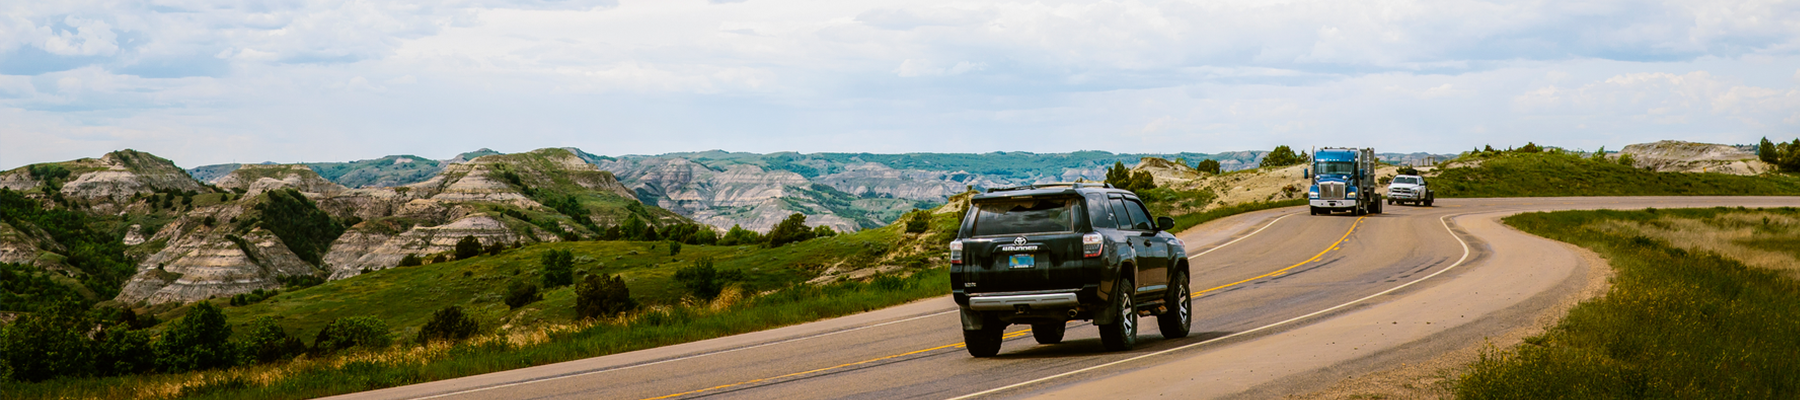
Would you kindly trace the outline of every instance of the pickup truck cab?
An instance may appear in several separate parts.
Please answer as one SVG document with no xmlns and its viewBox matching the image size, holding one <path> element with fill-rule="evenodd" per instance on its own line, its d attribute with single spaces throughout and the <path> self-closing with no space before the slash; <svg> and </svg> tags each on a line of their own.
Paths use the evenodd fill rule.
<svg viewBox="0 0 1800 400">
<path fill-rule="evenodd" d="M 1041 344 L 1060 343 L 1068 320 L 1091 320 L 1099 327 L 1104 347 L 1114 351 L 1131 349 L 1137 341 L 1138 316 L 1156 316 L 1161 333 L 1170 339 L 1188 335 L 1192 317 L 1188 262 L 1184 244 L 1167 231 L 1174 225 L 1170 217 L 1152 218 L 1140 199 L 1131 192 L 1096 183 L 1035 185 L 991 190 L 973 197 L 956 239 L 949 244 L 953 300 L 959 305 L 966 347 L 972 356 L 989 357 L 999 352 L 1005 327 L 1014 324 L 1030 324 L 1035 338 Z"/>
</svg>

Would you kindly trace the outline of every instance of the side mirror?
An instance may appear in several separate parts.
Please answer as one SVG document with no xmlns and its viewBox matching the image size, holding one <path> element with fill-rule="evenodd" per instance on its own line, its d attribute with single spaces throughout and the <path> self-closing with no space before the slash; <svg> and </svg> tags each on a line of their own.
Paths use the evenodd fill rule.
<svg viewBox="0 0 1800 400">
<path fill-rule="evenodd" d="M 1160 231 L 1164 231 L 1172 229 L 1174 226 L 1175 222 L 1172 217 L 1165 216 L 1156 218 L 1156 229 Z"/>
<path fill-rule="evenodd" d="M 1303 169 L 1303 179 L 1311 179 L 1312 177 L 1310 173 L 1310 169 Z"/>
</svg>

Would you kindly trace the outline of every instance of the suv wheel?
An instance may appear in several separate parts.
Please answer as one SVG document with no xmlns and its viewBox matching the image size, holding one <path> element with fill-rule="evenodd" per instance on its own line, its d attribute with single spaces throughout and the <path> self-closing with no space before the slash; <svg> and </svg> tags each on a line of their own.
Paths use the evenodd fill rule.
<svg viewBox="0 0 1800 400">
<path fill-rule="evenodd" d="M 1119 351 L 1130 350 L 1135 344 L 1136 340 L 1138 317 L 1132 297 L 1135 286 L 1131 280 L 1125 278 L 1117 279 L 1112 305 L 1119 314 L 1119 318 L 1114 322 L 1110 324 L 1099 325 L 1102 343 L 1107 351 Z"/>
<path fill-rule="evenodd" d="M 1192 317 L 1191 297 L 1187 274 L 1183 272 L 1177 272 L 1172 281 L 1178 283 L 1171 292 L 1172 296 L 1166 303 L 1173 305 L 1169 310 L 1157 317 L 1159 331 L 1166 338 L 1179 338 L 1186 337 L 1190 332 Z"/>
<path fill-rule="evenodd" d="M 1065 335 L 1066 327 L 1066 322 L 1042 322 L 1032 324 L 1032 334 L 1036 341 L 1041 344 L 1056 344 L 1062 342 Z"/>
<path fill-rule="evenodd" d="M 973 357 L 991 357 L 998 353 L 1002 344 L 1005 324 L 993 318 L 987 318 L 983 325 L 983 329 L 977 330 L 964 330 L 963 334 L 966 348 Z"/>
</svg>

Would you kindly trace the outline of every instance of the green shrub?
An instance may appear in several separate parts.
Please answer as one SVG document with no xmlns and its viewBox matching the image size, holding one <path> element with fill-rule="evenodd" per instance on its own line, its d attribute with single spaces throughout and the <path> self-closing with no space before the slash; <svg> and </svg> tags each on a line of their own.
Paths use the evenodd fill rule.
<svg viewBox="0 0 1800 400">
<path fill-rule="evenodd" d="M 921 233 L 925 232 L 929 229 L 930 217 L 929 211 L 915 210 L 907 214 L 905 229 L 906 233 Z"/>
<path fill-rule="evenodd" d="M 324 354 L 355 347 L 379 348 L 388 346 L 391 342 L 386 323 L 378 318 L 368 316 L 339 318 L 334 320 L 318 333 L 313 346 L 313 352 L 320 354 Z"/>
<path fill-rule="evenodd" d="M 398 262 L 397 267 L 404 267 L 419 266 L 423 264 L 423 259 L 414 254 L 407 254 Z"/>
<path fill-rule="evenodd" d="M 503 302 L 513 309 L 516 309 L 540 300 L 539 288 L 536 284 L 520 281 L 516 281 L 509 285 L 507 293 L 503 298 Z"/>
<path fill-rule="evenodd" d="M 543 286 L 548 289 L 573 284 L 573 253 L 567 250 L 552 250 L 545 253 L 541 260 L 543 271 Z"/>
<path fill-rule="evenodd" d="M 621 277 L 605 275 L 588 275 L 576 288 L 576 311 L 579 318 L 584 319 L 601 317 L 618 314 L 636 308 L 636 303 L 630 296 L 629 290 Z"/>
<path fill-rule="evenodd" d="M 482 246 L 478 239 L 470 235 L 466 235 L 457 242 L 454 246 L 454 253 L 457 260 L 467 259 L 479 255 L 482 250 Z"/>
<path fill-rule="evenodd" d="M 281 284 L 286 288 L 293 289 L 304 288 L 318 285 L 325 282 L 326 277 L 321 275 L 285 275 L 276 277 L 277 282 Z M 275 293 L 268 294 L 272 296 L 279 292 Z"/>
<path fill-rule="evenodd" d="M 248 361 L 266 363 L 287 359 L 305 353 L 306 347 L 299 339 L 291 336 L 270 317 L 260 317 L 251 323 L 250 330 L 242 342 L 244 353 Z"/>
<path fill-rule="evenodd" d="M 763 242 L 763 236 L 754 231 L 748 230 L 734 224 L 734 225 L 723 237 L 719 239 L 718 244 L 728 246 L 754 244 Z"/>
<path fill-rule="evenodd" d="M 173 322 L 154 346 L 158 365 L 164 372 L 180 372 L 227 367 L 235 365 L 238 358 L 237 349 L 229 341 L 232 330 L 223 311 L 205 300 L 194 304 L 184 316 Z"/>
<path fill-rule="evenodd" d="M 434 312 L 432 316 L 421 328 L 416 339 L 417 342 L 423 344 L 435 340 L 459 341 L 472 336 L 478 331 L 479 325 L 473 318 L 466 314 L 460 306 L 452 305 Z"/>
<path fill-rule="evenodd" d="M 1208 159 L 1198 162 L 1195 168 L 1199 171 L 1204 173 L 1217 174 L 1221 173 L 1221 165 L 1217 160 Z"/>
<path fill-rule="evenodd" d="M 77 376 L 89 374 L 92 370 L 93 355 L 88 342 L 71 321 L 38 315 L 24 315 L 0 331 L 0 359 L 11 379 L 30 382 L 37 382 L 61 376 Z"/>
<path fill-rule="evenodd" d="M 697 297 L 706 300 L 714 299 L 723 290 L 723 285 L 710 258 L 702 258 L 695 261 L 693 265 L 679 269 L 674 276 L 675 280 L 681 283 L 686 289 Z"/>
<path fill-rule="evenodd" d="M 669 253 L 670 256 L 674 256 L 679 255 L 682 249 L 682 243 L 678 241 L 671 241 L 668 243 Z"/>
<path fill-rule="evenodd" d="M 230 306 L 243 306 L 256 303 L 279 294 L 279 290 L 272 290 L 266 291 L 262 289 L 256 289 L 250 293 L 243 293 L 232 296 L 229 301 Z"/>
<path fill-rule="evenodd" d="M 1308 158 L 1304 153 L 1296 154 L 1289 146 L 1281 145 L 1276 147 L 1273 151 L 1267 153 L 1259 163 L 1259 167 L 1278 167 L 1302 164 L 1306 163 Z"/>
<path fill-rule="evenodd" d="M 802 241 L 810 239 L 812 230 L 805 225 L 805 215 L 800 213 L 793 213 L 775 226 L 771 230 L 767 236 L 770 247 L 778 247 L 785 244 Z"/>
<path fill-rule="evenodd" d="M 153 339 L 150 332 L 141 330 L 132 330 L 129 325 L 116 325 L 97 334 L 93 345 L 95 373 L 102 376 L 113 376 L 153 372 L 156 365 L 156 357 L 153 345 Z"/>
</svg>

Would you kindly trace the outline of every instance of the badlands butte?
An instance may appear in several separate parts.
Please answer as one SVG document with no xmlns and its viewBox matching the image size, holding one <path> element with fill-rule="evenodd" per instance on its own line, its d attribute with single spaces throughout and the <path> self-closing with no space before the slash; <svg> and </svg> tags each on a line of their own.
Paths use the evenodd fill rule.
<svg viewBox="0 0 1800 400">
<path fill-rule="evenodd" d="M 1017 152 L 970 154 L 735 153 L 720 151 L 655 155 L 600 156 L 572 148 L 549 148 L 509 155 L 485 149 L 442 160 L 405 155 L 349 162 L 208 165 L 189 168 L 145 152 L 124 149 L 100 157 L 25 166 L 0 173 L 0 187 L 53 208 L 70 210 L 101 220 L 134 272 L 109 283 L 71 265 L 81 252 L 38 227 L 0 222 L 0 262 L 31 264 L 80 282 L 86 294 L 138 306 L 188 302 L 280 287 L 292 279 L 337 280 L 396 266 L 410 256 L 427 259 L 452 252 L 458 240 L 471 236 L 487 248 L 602 238 L 613 228 L 638 223 L 661 229 L 685 226 L 724 232 L 735 227 L 764 233 L 794 213 L 805 215 L 807 224 L 847 232 L 886 226 L 912 210 L 933 208 L 968 190 L 1047 182 L 1105 179 L 1106 168 L 1118 163 L 1153 175 L 1158 186 L 1208 194 L 1180 206 L 1191 212 L 1248 202 L 1292 199 L 1305 193 L 1300 167 L 1255 168 L 1267 151 L 1158 154 L 1121 154 L 1093 151 L 1053 154 Z M 1669 171 L 1714 172 L 1753 175 L 1770 169 L 1741 147 L 1677 142 L 1660 142 L 1625 147 L 1641 167 Z M 1421 165 L 1454 155 L 1381 153 L 1384 162 Z M 1207 159 L 1218 161 L 1224 174 L 1200 173 L 1193 165 Z"/>
</svg>

